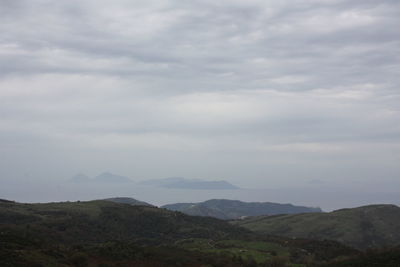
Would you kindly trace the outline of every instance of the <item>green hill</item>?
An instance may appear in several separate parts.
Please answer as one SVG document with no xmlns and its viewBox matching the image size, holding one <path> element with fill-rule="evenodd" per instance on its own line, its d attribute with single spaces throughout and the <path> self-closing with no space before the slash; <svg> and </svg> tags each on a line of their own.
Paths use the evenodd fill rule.
<svg viewBox="0 0 400 267">
<path fill-rule="evenodd" d="M 101 200 L 84 202 L 72 202 L 33 204 L 26 204 L 0 200 L 0 266 L 202 266 L 303 266 L 310 262 L 316 263 L 329 262 L 344 256 L 358 256 L 359 252 L 333 241 L 320 241 L 293 239 L 260 235 L 218 219 L 207 217 L 189 216 L 179 212 L 170 211 L 150 206 L 136 206 Z"/>
<path fill-rule="evenodd" d="M 289 237 L 315 239 L 321 240 L 328 239 L 335 240 L 360 249 L 374 248 L 388 246 L 394 246 L 400 244 L 400 233 L 399 229 L 400 221 L 400 208 L 394 205 L 372 205 L 356 208 L 339 210 L 328 213 L 314 213 L 291 215 L 265 216 L 249 218 L 242 220 L 238 220 L 233 223 L 259 233 L 278 235 Z"/>
<path fill-rule="evenodd" d="M 24 230 L 29 229 L 27 233 L 48 241 L 61 241 L 66 243 L 101 242 L 112 240 L 132 240 L 161 243 L 188 237 L 209 238 L 221 238 L 245 233 L 247 231 L 213 218 L 196 218 L 180 213 L 149 206 L 135 206 L 100 200 L 96 201 L 35 204 L 27 204 L 4 202 L 0 202 L 0 229 L 5 227 L 9 229 Z"/>
<path fill-rule="evenodd" d="M 291 214 L 311 212 L 321 212 L 322 209 L 299 206 L 295 206 L 291 204 L 284 204 L 265 202 L 244 202 L 236 200 L 217 199 L 213 199 L 204 202 L 196 203 L 180 203 L 165 205 L 161 207 L 163 208 L 175 211 L 179 211 L 192 216 L 207 216 L 225 220 L 236 219 L 243 217 L 250 216 L 286 214 Z"/>
<path fill-rule="evenodd" d="M 146 202 L 140 201 L 133 198 L 125 197 L 115 197 L 113 198 L 102 199 L 105 201 L 110 201 L 116 203 L 126 204 L 136 206 L 154 206 Z"/>
</svg>

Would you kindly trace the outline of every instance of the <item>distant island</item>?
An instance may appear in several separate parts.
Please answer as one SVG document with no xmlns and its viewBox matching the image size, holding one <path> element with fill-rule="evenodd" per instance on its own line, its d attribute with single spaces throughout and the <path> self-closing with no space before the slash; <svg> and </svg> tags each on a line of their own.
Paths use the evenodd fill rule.
<svg viewBox="0 0 400 267">
<path fill-rule="evenodd" d="M 173 189 L 203 190 L 231 190 L 238 189 L 240 188 L 226 181 L 222 180 L 212 180 L 190 179 L 185 178 L 181 177 L 173 177 L 158 179 L 147 180 L 139 182 L 136 182 L 131 179 L 127 177 L 115 174 L 108 172 L 104 172 L 92 178 L 80 172 L 67 181 L 73 183 L 108 183 L 113 184 L 134 183 L 140 186 L 146 186 L 159 187 Z"/>
<path fill-rule="evenodd" d="M 180 203 L 165 205 L 161 207 L 170 210 L 183 212 L 183 213 L 194 216 L 207 216 L 225 220 L 236 219 L 251 216 L 287 214 L 308 213 L 323 212 L 320 208 L 307 207 L 301 206 L 295 206 L 291 204 L 283 204 L 267 202 L 244 202 L 237 200 L 217 199 L 214 199 L 203 202 L 197 203 Z"/>
<path fill-rule="evenodd" d="M 181 177 L 169 177 L 171 178 L 157 179 L 149 180 L 140 182 L 140 185 L 153 186 L 158 187 L 178 189 L 206 190 L 227 190 L 238 189 L 240 188 L 228 182 L 223 180 L 215 181 L 210 181 L 198 179 L 189 179 Z"/>
<path fill-rule="evenodd" d="M 92 178 L 82 173 L 80 173 L 72 177 L 69 181 L 69 182 L 78 183 L 89 183 L 93 182 L 98 183 L 128 183 L 133 182 L 130 178 L 108 172 L 104 172 Z"/>
</svg>

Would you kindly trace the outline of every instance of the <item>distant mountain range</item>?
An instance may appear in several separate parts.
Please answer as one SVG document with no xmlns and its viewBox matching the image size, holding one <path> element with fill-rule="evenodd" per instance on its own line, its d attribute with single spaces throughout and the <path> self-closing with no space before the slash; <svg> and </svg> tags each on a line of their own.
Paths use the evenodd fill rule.
<svg viewBox="0 0 400 267">
<path fill-rule="evenodd" d="M 223 180 L 217 181 L 209 181 L 197 179 L 188 179 L 181 177 L 169 177 L 171 178 L 157 179 L 149 180 L 140 182 L 141 185 L 160 187 L 168 188 L 181 189 L 205 190 L 216 190 L 239 189 L 238 187 L 228 182 Z"/>
<path fill-rule="evenodd" d="M 129 178 L 124 176 L 118 175 L 108 172 L 104 172 L 92 178 L 84 174 L 80 173 L 76 175 L 69 180 L 70 182 L 79 183 L 97 182 L 102 183 L 127 183 L 134 182 Z"/>
<path fill-rule="evenodd" d="M 321 212 L 321 208 L 315 208 L 299 206 L 295 206 L 291 204 L 284 204 L 265 202 L 244 202 L 236 200 L 216 199 L 198 203 L 180 203 L 165 205 L 161 207 L 170 210 L 179 211 L 192 216 L 208 216 L 226 220 L 237 219 L 243 217 L 265 215 L 287 214 Z"/>
<path fill-rule="evenodd" d="M 378 247 L 400 245 L 400 207 L 393 205 L 372 205 L 356 208 L 338 210 L 328 213 L 314 213 L 290 215 L 266 216 L 254 217 L 236 221 L 233 223 L 253 231 L 265 234 L 277 235 L 289 237 L 304 238 L 323 240 L 328 239 L 338 241 L 356 248 L 362 249 Z"/>
</svg>

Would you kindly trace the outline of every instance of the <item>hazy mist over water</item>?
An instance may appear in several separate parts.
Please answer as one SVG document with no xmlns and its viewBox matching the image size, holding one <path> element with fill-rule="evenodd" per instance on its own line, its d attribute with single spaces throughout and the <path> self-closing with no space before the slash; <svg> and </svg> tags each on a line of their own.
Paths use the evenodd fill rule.
<svg viewBox="0 0 400 267">
<path fill-rule="evenodd" d="M 130 197 L 150 203 L 157 206 L 180 202 L 199 202 L 211 199 L 221 199 L 221 198 L 255 202 L 268 202 L 289 203 L 314 207 L 320 207 L 325 211 L 329 211 L 346 207 L 355 207 L 369 204 L 384 203 L 391 203 L 400 205 L 400 193 L 394 191 L 380 192 L 357 192 L 353 190 L 344 188 L 323 188 L 319 186 L 298 187 L 286 188 L 250 188 L 230 190 L 201 190 L 173 189 L 138 185 L 134 183 L 111 184 L 105 183 L 75 183 L 71 182 L 55 183 L 32 182 L 25 182 L 22 187 L 20 182 L 9 182 L 2 185 L 2 197 L 5 198 L 22 202 L 43 202 L 89 200 L 108 198 L 118 196 Z"/>
<path fill-rule="evenodd" d="M 257 1 L 117 1 L 91 0 L 86 1 L 4 0 L 0 2 L 0 181 L 0 197 L 26 202 L 73 200 L 85 200 L 115 196 L 129 196 L 158 205 L 179 201 L 192 202 L 215 198 L 226 198 L 250 201 L 267 201 L 319 206 L 325 210 L 375 203 L 399 203 L 400 179 L 400 1 L 335 0 Z M 74 184 L 65 182 L 79 171 L 94 176 L 106 170 L 131 177 L 135 181 L 175 176 L 210 180 L 224 180 L 246 189 L 236 190 L 182 190 L 142 187 L 135 184 Z"/>
</svg>

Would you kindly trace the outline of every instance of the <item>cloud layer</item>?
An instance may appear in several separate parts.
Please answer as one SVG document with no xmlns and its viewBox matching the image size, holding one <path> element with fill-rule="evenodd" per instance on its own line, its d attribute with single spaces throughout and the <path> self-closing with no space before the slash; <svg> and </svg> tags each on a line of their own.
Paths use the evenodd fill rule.
<svg viewBox="0 0 400 267">
<path fill-rule="evenodd" d="M 87 1 L 3 0 L 0 5 L 0 151 L 2 175 L 9 177 L 28 174 L 37 177 L 66 177 L 77 171 L 97 172 L 106 169 L 137 177 L 156 177 L 174 175 L 229 179 L 244 184 L 263 185 L 300 184 L 312 179 L 320 179 L 337 183 L 351 179 L 370 181 L 386 179 L 388 189 L 399 174 L 400 146 L 400 41 L 398 27 L 400 23 L 400 3 L 396 1 L 339 0 L 253 1 L 115 1 L 91 0 Z"/>
</svg>

